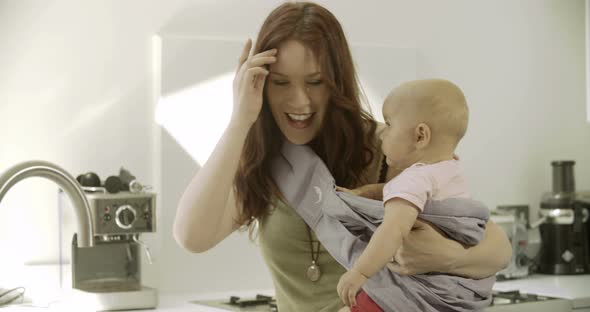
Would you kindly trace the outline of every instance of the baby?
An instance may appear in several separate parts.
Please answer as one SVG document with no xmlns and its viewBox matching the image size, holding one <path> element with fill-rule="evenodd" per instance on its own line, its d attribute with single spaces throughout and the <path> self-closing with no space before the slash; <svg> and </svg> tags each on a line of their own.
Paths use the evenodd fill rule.
<svg viewBox="0 0 590 312">
<path fill-rule="evenodd" d="M 401 173 L 382 187 L 384 214 L 383 222 L 374 233 L 366 248 L 350 270 L 341 277 L 337 287 L 338 294 L 345 304 L 354 311 L 383 311 L 360 289 L 368 279 L 392 261 L 405 236 L 409 233 L 424 207 L 427 200 L 437 200 L 449 198 L 469 198 L 467 185 L 459 163 L 454 154 L 456 148 L 466 131 L 468 120 L 468 110 L 465 98 L 461 90 L 454 84 L 446 80 L 430 79 L 407 82 L 394 89 L 385 100 L 383 107 L 383 115 L 386 126 L 381 135 L 382 143 L 381 147 L 389 166 Z M 372 185 L 353 190 L 340 189 L 364 196 L 373 197 L 376 189 L 380 191 L 379 185 Z"/>
</svg>

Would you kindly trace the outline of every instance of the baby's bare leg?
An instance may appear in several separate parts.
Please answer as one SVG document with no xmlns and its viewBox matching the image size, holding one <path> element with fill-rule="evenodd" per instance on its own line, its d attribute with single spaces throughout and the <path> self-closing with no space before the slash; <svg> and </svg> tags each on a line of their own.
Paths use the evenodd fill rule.
<svg viewBox="0 0 590 312">
<path fill-rule="evenodd" d="M 350 308 L 347 306 L 345 306 L 338 311 L 339 312 L 350 312 Z"/>
</svg>

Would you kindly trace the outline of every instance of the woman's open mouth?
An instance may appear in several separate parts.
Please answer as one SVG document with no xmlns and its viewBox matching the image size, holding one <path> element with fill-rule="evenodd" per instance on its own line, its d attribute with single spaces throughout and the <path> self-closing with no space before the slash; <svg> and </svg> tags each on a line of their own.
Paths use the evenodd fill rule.
<svg viewBox="0 0 590 312">
<path fill-rule="evenodd" d="M 306 128 L 311 125 L 315 113 L 301 114 L 299 114 L 285 113 L 287 117 L 288 122 L 291 127 L 298 129 L 302 129 Z"/>
</svg>

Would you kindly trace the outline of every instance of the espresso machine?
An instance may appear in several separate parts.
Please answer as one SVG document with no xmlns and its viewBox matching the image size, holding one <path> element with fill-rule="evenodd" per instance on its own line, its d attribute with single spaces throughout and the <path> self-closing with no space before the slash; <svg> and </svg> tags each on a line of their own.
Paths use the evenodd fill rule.
<svg viewBox="0 0 590 312">
<path fill-rule="evenodd" d="M 144 248 L 149 263 L 151 263 L 151 256 L 147 247 L 140 239 L 139 234 L 155 232 L 155 194 L 147 192 L 130 192 L 126 191 L 117 193 L 101 192 L 86 192 L 94 231 L 94 247 L 79 248 L 76 234 L 74 234 L 71 247 L 72 263 L 72 285 L 75 302 L 93 306 L 92 310 L 101 311 L 108 310 L 141 309 L 155 308 L 157 304 L 157 290 L 141 284 L 141 253 Z"/>
<path fill-rule="evenodd" d="M 144 249 L 151 263 L 151 258 L 147 246 L 138 238 L 141 233 L 150 233 L 155 231 L 155 194 L 148 192 L 123 169 L 114 188 L 101 186 L 99 179 L 95 179 L 97 184 L 88 188 L 62 168 L 50 162 L 38 160 L 30 160 L 15 165 L 0 173 L 0 202 L 15 184 L 30 177 L 45 178 L 56 183 L 61 189 L 60 194 L 68 196 L 74 213 L 77 228 L 72 241 L 72 292 L 64 305 L 73 304 L 71 310 L 79 311 L 80 309 L 97 311 L 153 308 L 157 306 L 157 290 L 141 285 L 140 247 Z M 116 181 L 114 176 L 110 181 Z"/>
<path fill-rule="evenodd" d="M 590 198 L 585 197 L 575 189 L 574 170 L 575 161 L 554 161 L 551 163 L 553 183 L 552 191 L 544 194 L 541 201 L 539 214 L 541 219 L 540 230 L 542 245 L 539 255 L 539 272 L 547 274 L 585 274 L 590 273 L 590 224 L 589 220 Z"/>
</svg>

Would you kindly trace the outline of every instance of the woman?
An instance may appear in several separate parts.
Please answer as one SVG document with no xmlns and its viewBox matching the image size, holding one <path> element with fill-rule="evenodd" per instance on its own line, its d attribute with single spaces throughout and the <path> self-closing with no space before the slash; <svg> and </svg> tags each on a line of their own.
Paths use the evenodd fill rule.
<svg viewBox="0 0 590 312">
<path fill-rule="evenodd" d="M 267 18 L 261 28 L 252 54 L 252 42 L 248 40 L 242 54 L 234 81 L 234 105 L 231 121 L 207 162 L 192 180 L 180 200 L 174 226 L 174 237 L 180 245 L 193 252 L 205 252 L 239 228 L 253 228 L 258 223 L 261 250 L 273 278 L 280 312 L 299 311 L 336 311 L 343 306 L 336 291 L 337 281 L 345 271 L 322 247 L 301 218 L 290 208 L 279 200 L 280 196 L 271 177 L 270 162 L 278 155 L 282 140 L 311 146 L 330 169 L 338 185 L 348 188 L 385 181 L 398 174 L 384 164 L 378 141 L 380 125 L 361 106 L 359 87 L 348 45 L 340 24 L 328 10 L 314 3 L 285 3 L 276 8 Z M 507 264 L 511 251 L 505 235 L 494 223 L 488 223 L 485 240 L 479 245 L 468 249 L 444 237 L 427 224 L 419 223 L 401 249 L 390 269 L 401 274 L 414 274 L 435 271 L 480 278 L 494 274 Z"/>
</svg>

